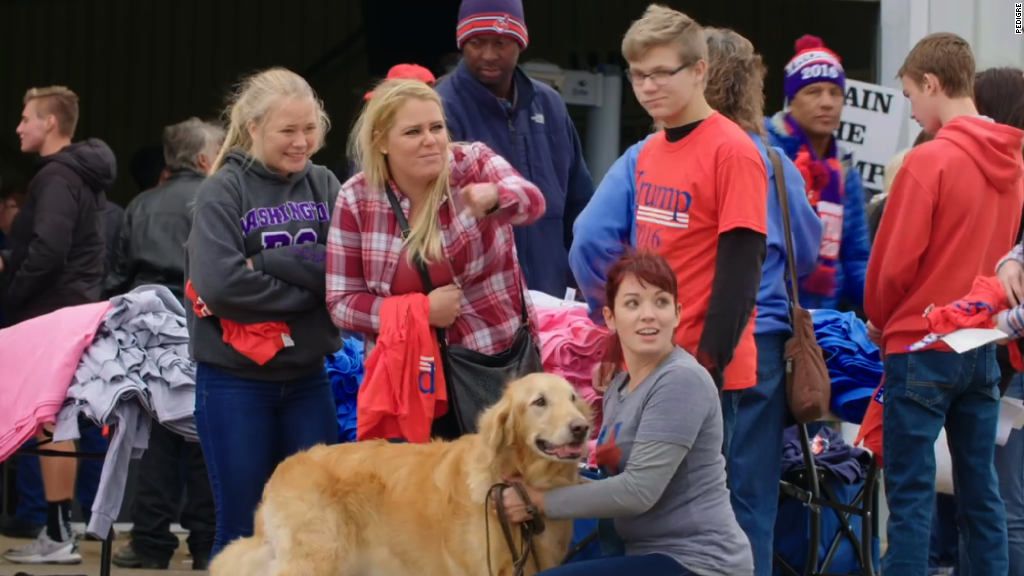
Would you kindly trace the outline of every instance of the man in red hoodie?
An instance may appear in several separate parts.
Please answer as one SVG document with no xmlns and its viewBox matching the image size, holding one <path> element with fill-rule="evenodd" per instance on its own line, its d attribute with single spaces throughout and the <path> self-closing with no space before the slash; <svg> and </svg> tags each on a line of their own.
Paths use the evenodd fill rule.
<svg viewBox="0 0 1024 576">
<path fill-rule="evenodd" d="M 998 260 L 1013 246 L 1024 201 L 1024 163 L 1021 156 L 1024 132 L 980 116 L 972 99 L 975 64 L 969 43 L 954 34 L 940 33 L 927 36 L 911 50 L 898 74 L 916 120 L 935 138 L 909 152 L 892 186 L 867 270 L 865 309 L 872 326 L 880 330 L 885 359 L 883 446 L 888 507 L 888 551 L 882 562 L 882 573 L 903 576 L 926 576 L 930 529 L 935 493 L 935 440 L 945 425 L 957 481 L 958 502 L 966 521 L 967 558 L 974 574 L 1005 576 L 1008 572 L 1006 521 L 993 463 L 999 407 L 998 374 L 994 344 L 957 354 L 941 342 L 911 354 L 906 348 L 929 333 L 923 315 L 929 304 L 946 305 L 969 293 L 975 276 L 991 275 Z"/>
</svg>

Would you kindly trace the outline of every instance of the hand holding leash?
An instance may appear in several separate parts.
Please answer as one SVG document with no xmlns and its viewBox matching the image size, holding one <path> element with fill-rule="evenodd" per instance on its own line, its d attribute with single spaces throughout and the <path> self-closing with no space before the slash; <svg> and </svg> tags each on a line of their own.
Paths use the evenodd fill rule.
<svg viewBox="0 0 1024 576">
<path fill-rule="evenodd" d="M 527 496 L 525 500 L 519 490 L 505 490 L 501 492 L 501 502 L 497 504 L 503 507 L 508 520 L 513 523 L 519 523 L 526 522 L 535 518 L 543 513 L 544 494 L 522 483 L 521 478 L 507 478 L 505 482 L 519 484 Z"/>
</svg>

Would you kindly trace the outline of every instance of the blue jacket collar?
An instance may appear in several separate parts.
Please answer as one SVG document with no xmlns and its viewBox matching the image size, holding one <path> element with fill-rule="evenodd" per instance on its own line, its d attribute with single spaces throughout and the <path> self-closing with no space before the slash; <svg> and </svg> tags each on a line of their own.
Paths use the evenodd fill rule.
<svg viewBox="0 0 1024 576">
<path fill-rule="evenodd" d="M 781 111 L 772 116 L 765 118 L 765 126 L 769 133 L 774 144 L 782 148 L 789 158 L 794 158 L 799 151 L 801 144 L 800 138 L 789 134 L 785 126 L 786 111 Z M 840 161 L 850 161 L 852 153 L 840 146 L 833 135 L 833 146 L 835 146 L 836 156 Z"/>
<path fill-rule="evenodd" d="M 790 158 L 794 158 L 798 152 L 801 143 L 799 138 L 789 134 L 785 126 L 785 112 L 783 111 L 769 117 L 765 118 L 765 125 L 771 136 Z"/>
<path fill-rule="evenodd" d="M 490 111 L 506 119 L 510 116 L 502 102 L 471 74 L 463 60 L 459 64 L 453 75 L 453 79 L 458 90 L 481 104 L 481 109 Z M 511 115 L 515 114 L 522 110 L 527 110 L 536 96 L 536 91 L 531 80 L 518 65 L 513 72 L 513 81 L 515 88 L 515 108 Z"/>
</svg>

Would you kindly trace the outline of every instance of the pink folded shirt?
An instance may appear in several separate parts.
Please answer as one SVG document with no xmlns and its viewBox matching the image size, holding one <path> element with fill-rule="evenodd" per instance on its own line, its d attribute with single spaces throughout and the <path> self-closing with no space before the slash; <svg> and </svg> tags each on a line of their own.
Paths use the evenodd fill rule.
<svg viewBox="0 0 1024 576">
<path fill-rule="evenodd" d="M 108 301 L 71 307 L 26 321 L 0 331 L 0 461 L 5 460 L 25 442 L 39 433 L 45 423 L 54 423 L 85 349 L 91 344 L 110 307 Z"/>
<path fill-rule="evenodd" d="M 545 371 L 560 375 L 574 385 L 582 398 L 590 404 L 594 412 L 594 428 L 595 435 L 600 428 L 602 417 L 602 397 L 593 389 L 592 382 L 593 370 L 602 357 L 605 345 L 610 333 L 607 328 L 596 325 L 588 318 L 586 308 L 550 308 L 538 307 L 537 311 L 541 344 L 542 361 Z"/>
</svg>

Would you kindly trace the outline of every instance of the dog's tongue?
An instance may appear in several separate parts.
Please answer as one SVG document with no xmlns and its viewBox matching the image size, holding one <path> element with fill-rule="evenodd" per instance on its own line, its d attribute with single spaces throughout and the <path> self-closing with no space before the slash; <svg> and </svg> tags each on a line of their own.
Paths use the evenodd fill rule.
<svg viewBox="0 0 1024 576">
<path fill-rule="evenodd" d="M 579 457 L 582 453 L 582 445 L 577 446 L 566 445 L 555 448 L 553 451 L 555 455 L 561 458 Z"/>
</svg>

